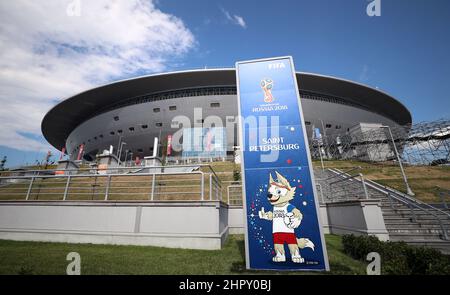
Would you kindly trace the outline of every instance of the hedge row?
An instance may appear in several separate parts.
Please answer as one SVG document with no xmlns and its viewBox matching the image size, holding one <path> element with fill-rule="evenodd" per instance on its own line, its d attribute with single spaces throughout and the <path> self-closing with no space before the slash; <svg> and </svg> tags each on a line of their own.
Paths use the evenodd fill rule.
<svg viewBox="0 0 450 295">
<path fill-rule="evenodd" d="M 438 275 L 450 275 L 450 256 L 443 254 L 437 250 L 429 248 L 410 246 L 403 242 L 381 242 L 378 238 L 371 236 L 364 236 L 344 235 L 342 240 L 345 253 L 358 260 L 366 261 L 367 254 L 371 252 L 376 252 L 380 254 L 381 258 L 381 274 L 404 275 L 417 275 L 421 274 Z"/>
</svg>

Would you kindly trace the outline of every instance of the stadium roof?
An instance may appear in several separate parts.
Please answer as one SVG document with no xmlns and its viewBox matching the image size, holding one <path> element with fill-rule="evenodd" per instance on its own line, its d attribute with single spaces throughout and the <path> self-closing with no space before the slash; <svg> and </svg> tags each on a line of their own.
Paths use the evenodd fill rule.
<svg viewBox="0 0 450 295">
<path fill-rule="evenodd" d="M 164 73 L 132 78 L 115 82 L 85 91 L 60 102 L 45 115 L 41 127 L 44 136 L 50 144 L 59 149 L 63 147 L 67 138 L 76 127 L 96 113 L 99 109 L 133 97 L 153 93 L 199 87 L 236 86 L 235 68 L 225 68 L 223 69 L 206 69 Z M 368 109 L 383 115 L 401 125 L 412 123 L 411 115 L 407 108 L 393 97 L 377 89 L 343 79 L 310 73 L 298 72 L 299 90 L 337 97 L 345 100 L 351 103 L 361 105 Z"/>
</svg>

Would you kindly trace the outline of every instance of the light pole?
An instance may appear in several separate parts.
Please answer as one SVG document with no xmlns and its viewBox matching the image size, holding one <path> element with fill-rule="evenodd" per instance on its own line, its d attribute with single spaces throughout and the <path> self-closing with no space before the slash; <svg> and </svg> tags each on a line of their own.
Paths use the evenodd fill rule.
<svg viewBox="0 0 450 295">
<path fill-rule="evenodd" d="M 125 167 L 127 167 L 127 159 L 129 151 L 128 149 L 125 150 L 126 154 L 125 152 L 125 157 L 124 161 L 125 163 Z"/>
<path fill-rule="evenodd" d="M 404 170 L 401 159 L 394 141 L 393 135 L 389 126 L 381 126 L 381 128 L 385 128 L 388 129 L 389 133 L 394 149 L 396 155 L 400 168 L 406 187 L 407 194 L 413 196 L 415 195 L 411 189 L 410 187 L 405 173 Z"/>
<path fill-rule="evenodd" d="M 119 151 L 118 156 L 118 163 L 120 167 L 121 160 L 121 156 L 123 145 L 126 145 L 126 142 L 121 142 Z"/>
<path fill-rule="evenodd" d="M 120 134 L 119 138 L 116 154 L 118 158 L 119 156 L 119 151 L 121 144 L 122 140 L 122 136 Z"/>
</svg>

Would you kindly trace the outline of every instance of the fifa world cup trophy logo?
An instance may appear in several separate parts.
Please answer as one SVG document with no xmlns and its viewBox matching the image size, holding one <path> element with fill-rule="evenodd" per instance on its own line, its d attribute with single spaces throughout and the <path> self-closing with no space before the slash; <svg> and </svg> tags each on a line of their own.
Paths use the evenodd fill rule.
<svg viewBox="0 0 450 295">
<path fill-rule="evenodd" d="M 264 102 L 269 103 L 271 103 L 274 99 L 272 95 L 273 81 L 273 80 L 269 78 L 264 78 L 266 79 L 261 80 L 261 87 L 264 92 Z"/>
</svg>

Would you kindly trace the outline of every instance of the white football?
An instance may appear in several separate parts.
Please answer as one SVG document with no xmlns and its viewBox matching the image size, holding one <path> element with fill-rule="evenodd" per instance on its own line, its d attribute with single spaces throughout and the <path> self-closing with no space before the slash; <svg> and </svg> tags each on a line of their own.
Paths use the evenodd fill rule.
<svg viewBox="0 0 450 295">
<path fill-rule="evenodd" d="M 284 222 L 287 227 L 293 229 L 299 226 L 297 225 L 296 227 L 296 223 L 297 219 L 292 212 L 288 212 L 290 213 L 286 213 L 284 217 Z"/>
</svg>

